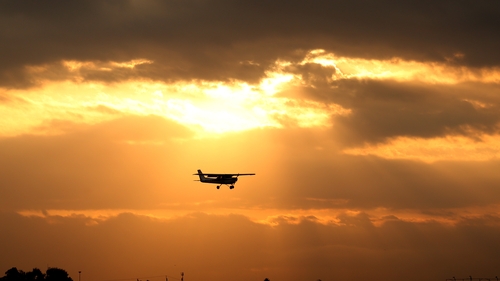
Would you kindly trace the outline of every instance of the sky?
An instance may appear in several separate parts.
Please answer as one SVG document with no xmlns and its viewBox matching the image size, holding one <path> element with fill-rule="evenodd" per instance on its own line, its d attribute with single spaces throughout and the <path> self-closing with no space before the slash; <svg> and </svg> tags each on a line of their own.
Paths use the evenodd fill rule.
<svg viewBox="0 0 500 281">
<path fill-rule="evenodd" d="M 500 1 L 363 1 L 147 0 L 57 1 L 0 1 L 0 274 L 13 267 L 26 271 L 56 267 L 65 269 L 75 281 L 180 280 L 183 271 L 185 281 L 254 280 L 288 281 L 317 280 L 444 280 L 452 278 L 493 278 L 500 275 L 500 76 Z M 256 176 L 240 177 L 234 189 L 196 182 L 197 169 L 210 173 L 252 173 Z"/>
</svg>

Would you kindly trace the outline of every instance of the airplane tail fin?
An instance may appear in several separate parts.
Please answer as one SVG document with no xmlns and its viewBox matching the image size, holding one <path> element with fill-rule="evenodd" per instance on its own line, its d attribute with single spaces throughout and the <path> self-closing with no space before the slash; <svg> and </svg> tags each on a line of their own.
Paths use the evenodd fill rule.
<svg viewBox="0 0 500 281">
<path fill-rule="evenodd" d="M 201 181 L 203 182 L 206 178 L 200 169 L 196 170 L 198 171 L 198 175 L 200 179 L 200 181 Z"/>
</svg>

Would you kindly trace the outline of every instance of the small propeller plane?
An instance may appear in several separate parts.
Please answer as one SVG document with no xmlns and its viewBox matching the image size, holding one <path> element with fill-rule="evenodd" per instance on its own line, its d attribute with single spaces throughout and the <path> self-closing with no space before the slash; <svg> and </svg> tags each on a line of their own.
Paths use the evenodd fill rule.
<svg viewBox="0 0 500 281">
<path fill-rule="evenodd" d="M 219 189 L 221 185 L 228 185 L 230 189 L 233 189 L 235 184 L 238 179 L 238 176 L 246 176 L 255 175 L 255 173 L 233 174 L 214 174 L 204 173 L 200 170 L 198 170 L 198 173 L 192 175 L 198 175 L 200 179 L 198 180 L 202 182 L 202 183 L 206 183 L 217 184 L 217 189 Z"/>
</svg>

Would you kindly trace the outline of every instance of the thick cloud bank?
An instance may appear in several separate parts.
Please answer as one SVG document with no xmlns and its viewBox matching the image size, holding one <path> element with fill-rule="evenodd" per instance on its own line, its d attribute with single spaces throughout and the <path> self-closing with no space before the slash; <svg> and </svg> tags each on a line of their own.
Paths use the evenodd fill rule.
<svg viewBox="0 0 500 281">
<path fill-rule="evenodd" d="M 228 1 L 224 0 L 190 1 L 89 1 L 73 2 L 57 1 L 5 2 L 1 4 L 0 36 L 4 39 L 0 48 L 3 58 L 0 70 L 2 84 L 11 87 L 24 87 L 34 83 L 26 73 L 25 66 L 44 66 L 64 61 L 126 61 L 134 59 L 148 59 L 156 63 L 141 66 L 139 74 L 123 73 L 123 77 L 134 75 L 167 81 L 174 79 L 191 79 L 224 80 L 234 78 L 252 81 L 263 76 L 263 71 L 278 58 L 290 59 L 297 56 L 299 51 L 321 48 L 343 56 L 380 59 L 399 57 L 410 60 L 443 62 L 457 59 L 455 63 L 470 66 L 498 66 L 500 61 L 498 36 L 500 5 L 495 2 L 445 1 L 407 1 L 403 2 L 383 1 L 318 1 L 311 3 L 300 1 Z M 88 74 L 87 79 L 108 79 L 105 72 Z"/>
<path fill-rule="evenodd" d="M 364 213 L 352 215 L 345 214 L 338 216 L 338 223 L 324 225 L 316 222 L 314 218 L 278 218 L 273 226 L 257 224 L 239 215 L 218 216 L 196 213 L 166 221 L 125 214 L 102 221 L 97 221 L 84 217 L 23 217 L 3 212 L 0 218 L 0 224 L 12 226 L 3 231 L 1 262 L 5 270 L 15 265 L 19 268 L 42 267 L 46 265 L 41 260 L 49 262 L 51 266 L 65 268 L 74 279 L 80 270 L 84 278 L 91 280 L 133 279 L 146 276 L 177 279 L 181 270 L 192 280 L 262 280 L 266 278 L 277 280 L 331 279 L 356 280 L 373 278 L 395 280 L 436 280 L 456 277 L 476 276 L 493 277 L 497 272 L 499 246 L 496 242 L 500 231 L 500 217 L 464 219 L 454 226 L 435 222 L 404 222 L 394 217 L 389 217 L 379 226 L 375 226 Z"/>
</svg>

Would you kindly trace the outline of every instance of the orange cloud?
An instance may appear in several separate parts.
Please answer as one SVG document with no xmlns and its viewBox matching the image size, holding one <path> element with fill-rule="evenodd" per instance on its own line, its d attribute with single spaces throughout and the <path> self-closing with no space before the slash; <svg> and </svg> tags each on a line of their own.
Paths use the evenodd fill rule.
<svg viewBox="0 0 500 281">
<path fill-rule="evenodd" d="M 500 68 L 496 67 L 486 68 L 476 68 L 450 64 L 434 62 L 428 62 L 410 61 L 399 58 L 395 58 L 388 60 L 365 59 L 336 56 L 335 54 L 319 49 L 310 51 L 300 64 L 313 63 L 328 67 L 334 68 L 337 72 L 331 79 L 373 79 L 382 80 L 387 79 L 406 82 L 420 82 L 432 84 L 457 84 L 467 82 L 494 83 L 500 83 Z"/>
<path fill-rule="evenodd" d="M 391 159 L 407 159 L 423 161 L 430 163 L 438 161 L 485 161 L 498 160 L 500 157 L 500 135 L 476 134 L 474 138 L 463 136 L 449 136 L 433 138 L 398 137 L 379 144 L 367 145 L 357 148 L 344 149 L 343 153 L 354 155 L 373 155 L 384 158 Z"/>
</svg>

